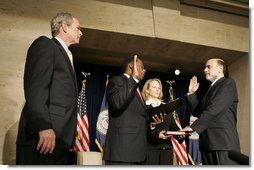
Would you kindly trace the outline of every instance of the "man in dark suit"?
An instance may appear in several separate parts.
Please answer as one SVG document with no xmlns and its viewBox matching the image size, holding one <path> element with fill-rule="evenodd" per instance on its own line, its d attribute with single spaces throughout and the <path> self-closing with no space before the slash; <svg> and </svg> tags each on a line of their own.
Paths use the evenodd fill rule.
<svg viewBox="0 0 254 170">
<path fill-rule="evenodd" d="M 77 44 L 82 36 L 79 21 L 69 13 L 60 13 L 52 19 L 51 23 L 52 39 L 42 36 L 35 40 L 30 47 L 28 51 L 27 56 L 24 74 L 24 89 L 26 102 L 23 109 L 20 119 L 17 138 L 16 163 L 19 165 L 28 165 L 37 164 L 41 165 L 46 164 L 50 165 L 55 164 L 68 164 L 71 149 L 74 145 L 76 128 L 76 109 L 78 92 L 77 87 L 75 72 L 73 67 L 72 56 L 67 54 L 71 52 L 67 48 L 72 44 Z"/>
<path fill-rule="evenodd" d="M 138 90 L 139 81 L 143 79 L 145 72 L 144 66 L 142 61 L 135 55 L 134 58 L 127 58 L 123 63 L 122 69 L 124 73 L 122 76 L 116 76 L 111 78 L 108 85 L 107 90 L 107 96 L 109 111 L 109 125 L 106 137 L 105 149 L 103 157 L 105 161 L 106 165 L 123 165 L 140 164 L 145 161 L 146 153 L 146 145 L 147 141 L 146 134 L 146 114 L 144 107 L 144 102 Z"/>
<path fill-rule="evenodd" d="M 227 72 L 226 66 L 223 60 L 216 58 L 214 58 L 207 61 L 204 71 L 207 80 L 211 81 L 212 83 L 209 89 L 204 96 L 200 104 L 197 99 L 196 92 L 199 86 L 199 84 L 196 77 L 194 77 L 190 80 L 189 89 L 189 94 L 187 95 L 187 99 L 191 107 L 192 113 L 194 116 L 198 116 L 199 118 L 189 126 L 185 127 L 182 131 L 196 131 L 200 136 L 200 147 L 202 158 L 202 163 L 205 165 L 232 165 L 237 163 L 232 160 L 228 158 L 228 152 L 233 149 L 239 151 L 240 151 L 240 146 L 236 122 L 237 124 L 237 106 L 238 100 L 236 84 L 234 80 L 230 78 L 224 76 Z"/>
</svg>

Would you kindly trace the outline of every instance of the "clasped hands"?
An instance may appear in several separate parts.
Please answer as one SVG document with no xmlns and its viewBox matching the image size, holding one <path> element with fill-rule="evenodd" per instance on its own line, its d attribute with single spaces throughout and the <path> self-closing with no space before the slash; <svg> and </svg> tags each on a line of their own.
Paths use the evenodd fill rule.
<svg viewBox="0 0 254 170">
<path fill-rule="evenodd" d="M 177 136 L 176 137 L 177 140 L 182 140 L 187 137 L 191 135 L 190 134 L 194 131 L 193 130 L 191 127 L 187 126 L 185 128 L 178 131 L 176 132 L 185 132 L 182 134 L 176 134 L 174 135 L 174 133 L 172 134 L 167 134 L 167 131 L 165 130 L 163 130 L 160 132 L 158 137 L 161 139 L 167 139 L 171 137 L 171 136 Z"/>
</svg>

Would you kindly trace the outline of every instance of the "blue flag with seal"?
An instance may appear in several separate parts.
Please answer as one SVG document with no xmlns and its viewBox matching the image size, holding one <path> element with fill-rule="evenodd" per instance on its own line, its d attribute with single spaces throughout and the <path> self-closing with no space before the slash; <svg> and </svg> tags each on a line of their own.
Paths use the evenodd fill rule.
<svg viewBox="0 0 254 170">
<path fill-rule="evenodd" d="M 108 111 L 108 104 L 106 98 L 106 89 L 105 90 L 102 103 L 101 106 L 100 112 L 98 116 L 96 127 L 96 137 L 95 142 L 101 152 L 103 152 L 105 144 L 105 140 L 108 127 L 109 120 Z M 106 87 L 107 88 L 108 81 L 108 77 L 107 75 Z"/>
</svg>

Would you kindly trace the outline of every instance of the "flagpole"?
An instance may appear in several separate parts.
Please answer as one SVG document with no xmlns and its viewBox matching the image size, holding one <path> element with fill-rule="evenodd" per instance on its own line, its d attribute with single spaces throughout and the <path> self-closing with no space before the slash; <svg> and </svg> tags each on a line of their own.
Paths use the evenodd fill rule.
<svg viewBox="0 0 254 170">
<path fill-rule="evenodd" d="M 174 157 L 174 161 L 177 161 L 178 165 L 188 165 L 188 155 L 190 158 L 190 156 L 187 152 L 186 145 L 184 141 L 182 144 L 179 144 L 177 140 L 175 138 L 171 137 L 171 139 L 173 146 L 173 150 L 175 157 Z M 170 85 L 169 90 L 169 95 L 170 99 L 168 100 L 170 101 L 174 100 L 174 92 L 172 84 L 176 82 L 173 80 L 167 80 L 167 83 Z M 176 111 L 173 111 L 173 116 L 175 120 L 177 125 L 180 129 L 182 128 L 178 117 L 175 115 L 177 114 Z M 186 155 L 178 154 L 182 152 L 186 152 Z M 176 156 L 177 158 L 177 160 L 175 160 Z"/>
<path fill-rule="evenodd" d="M 167 82 L 170 86 L 169 90 L 169 94 L 170 100 L 168 101 L 174 100 L 174 94 L 173 91 L 174 93 L 173 88 L 172 86 L 174 82 L 175 84 L 175 81 L 173 80 L 167 80 Z M 190 154 L 188 152 L 187 155 L 192 165 L 196 165 L 195 164 Z M 176 113 L 174 110 L 173 115 L 175 119 L 176 117 Z"/>
<path fill-rule="evenodd" d="M 172 86 L 174 82 L 175 84 L 175 81 L 173 80 L 167 80 L 166 82 L 170 85 L 169 90 L 169 99 L 170 97 L 169 101 L 173 101 L 174 100 L 174 96 L 173 87 Z M 175 119 L 176 117 L 176 113 L 174 110 L 173 115 Z"/>
<path fill-rule="evenodd" d="M 84 77 L 84 80 L 82 82 L 82 87 L 83 85 L 85 89 L 86 77 L 90 75 L 90 73 L 88 72 L 81 72 Z"/>
<path fill-rule="evenodd" d="M 167 80 L 167 83 L 170 85 L 169 92 L 170 97 L 169 95 L 170 98 L 170 101 L 175 99 L 174 98 L 174 97 L 172 84 L 176 82 L 173 80 Z"/>
<path fill-rule="evenodd" d="M 84 74 L 84 79 L 82 82 L 82 86 L 78 97 L 77 110 L 77 130 L 76 139 L 75 143 L 74 148 L 75 151 L 80 153 L 79 155 L 78 153 L 78 160 L 80 155 L 80 160 L 81 160 L 83 152 L 86 152 L 90 150 L 89 130 L 89 126 L 87 113 L 85 92 L 86 84 L 86 77 L 91 74 L 86 72 L 81 72 L 83 76 Z"/>
<path fill-rule="evenodd" d="M 173 101 L 174 99 L 173 89 L 172 84 L 176 82 L 173 80 L 167 80 L 166 83 L 168 83 L 170 85 L 169 88 L 169 101 Z M 173 164 L 179 165 L 178 164 L 177 157 L 175 153 L 174 152 Z M 176 118 L 175 111 L 172 112 L 174 113 L 172 113 L 175 120 Z M 172 137 L 171 140 L 173 140 Z"/>
<path fill-rule="evenodd" d="M 190 154 L 188 152 L 188 157 L 192 164 L 192 165 L 196 165 L 195 164 Z"/>
<path fill-rule="evenodd" d="M 98 140 L 96 139 L 95 138 L 95 142 L 101 153 L 103 153 L 103 149 Z"/>
</svg>

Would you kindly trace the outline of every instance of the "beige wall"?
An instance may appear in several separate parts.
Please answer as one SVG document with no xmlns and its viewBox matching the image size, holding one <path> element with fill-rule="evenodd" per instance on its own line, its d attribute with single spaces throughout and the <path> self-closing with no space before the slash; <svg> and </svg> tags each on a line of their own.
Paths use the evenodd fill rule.
<svg viewBox="0 0 254 170">
<path fill-rule="evenodd" d="M 178 0 L 159 0 L 157 1 L 153 1 L 154 24 L 155 36 L 168 39 L 181 41 L 196 44 L 200 44 L 210 46 L 223 48 L 228 49 L 234 49 L 240 51 L 248 51 L 249 47 L 249 40 L 248 27 L 249 21 L 247 17 L 238 16 L 211 10 L 180 4 Z M 241 43 L 238 42 L 241 40 Z"/>
<path fill-rule="evenodd" d="M 13 164 L 15 156 L 15 144 L 17 129 L 17 124 L 24 101 L 23 88 L 23 74 L 26 52 L 29 46 L 34 39 L 41 35 L 50 36 L 49 19 L 60 11 L 66 11 L 70 12 L 80 20 L 82 26 L 89 28 L 133 34 L 151 37 L 157 37 L 212 46 L 219 47 L 247 52 L 249 48 L 248 22 L 246 18 L 235 16 L 232 21 L 232 15 L 203 10 L 197 10 L 181 5 L 178 0 L 141 0 L 137 1 L 133 0 L 96 0 L 56 0 L 52 1 L 48 0 L 24 0 L 20 1 L 14 0 L 1 0 L 0 5 L 0 56 L 1 60 L 0 65 L 0 127 L 0 164 Z M 237 80 L 239 88 L 238 89 L 240 101 L 238 110 L 240 115 L 238 127 L 241 138 L 242 151 L 246 154 L 249 154 L 249 140 L 245 138 L 249 131 L 249 80 L 243 78 L 242 73 L 248 73 L 249 68 L 243 66 L 248 64 L 248 57 L 247 57 L 236 62 L 236 64 L 230 67 L 233 77 Z M 237 62 L 244 64 L 239 67 Z"/>
<path fill-rule="evenodd" d="M 238 107 L 237 114 L 238 122 L 237 127 L 239 135 L 241 147 L 241 151 L 249 156 L 250 152 L 250 82 L 249 61 L 249 57 L 250 56 L 246 55 L 229 66 L 229 75 L 235 80 L 237 85 L 239 102 Z"/>
</svg>

